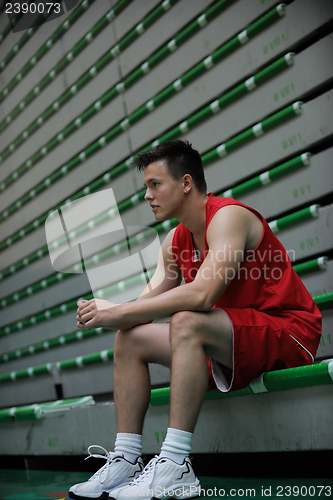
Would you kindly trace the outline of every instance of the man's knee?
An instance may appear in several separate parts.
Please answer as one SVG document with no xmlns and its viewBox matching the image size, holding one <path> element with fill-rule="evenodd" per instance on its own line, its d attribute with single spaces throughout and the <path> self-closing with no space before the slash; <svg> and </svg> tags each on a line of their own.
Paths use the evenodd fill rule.
<svg viewBox="0 0 333 500">
<path fill-rule="evenodd" d="M 197 313 L 190 311 L 181 311 L 176 313 L 171 317 L 170 326 L 170 330 L 171 344 L 176 344 L 182 341 L 188 341 L 188 339 L 194 339 L 197 331 L 198 333 L 198 320 Z"/>
<path fill-rule="evenodd" d="M 139 327 L 135 327 L 127 330 L 119 330 L 116 334 L 114 344 L 114 360 L 115 362 L 122 358 L 133 355 L 133 349 L 135 346 L 135 339 L 137 335 L 137 328 Z"/>
<path fill-rule="evenodd" d="M 124 352 L 126 352 L 125 345 L 126 341 L 126 337 L 124 331 L 120 330 L 116 333 L 114 343 L 114 362 L 117 362 Z"/>
<path fill-rule="evenodd" d="M 130 329 L 124 330 L 120 330 L 116 333 L 114 345 L 114 363 L 121 361 L 130 362 L 136 360 L 140 360 L 145 362 L 147 353 L 150 349 L 151 339 L 151 333 L 147 332 L 147 326 L 148 328 L 152 325 L 139 325 Z"/>
</svg>

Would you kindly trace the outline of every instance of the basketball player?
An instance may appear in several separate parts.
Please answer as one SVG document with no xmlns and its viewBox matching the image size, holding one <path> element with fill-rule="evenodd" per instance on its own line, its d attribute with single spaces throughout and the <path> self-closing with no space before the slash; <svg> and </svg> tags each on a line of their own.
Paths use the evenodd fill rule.
<svg viewBox="0 0 333 500">
<path fill-rule="evenodd" d="M 176 497 L 183 499 L 198 496 L 201 487 L 193 471 L 189 456 L 193 431 L 207 390 L 215 387 L 224 392 L 245 388 L 257 375 L 267 371 L 310 364 L 314 361 L 321 334 L 321 316 L 313 300 L 292 267 L 287 253 L 262 216 L 255 210 L 237 201 L 208 194 L 200 154 L 187 142 L 178 140 L 160 145 L 137 156 L 135 163 L 144 176 L 145 196 L 158 223 L 175 217 L 181 223 L 169 232 L 163 241 L 156 271 L 149 285 L 135 302 L 116 304 L 97 299 L 78 301 L 77 326 L 84 329 L 103 327 L 118 329 L 114 349 L 114 392 L 118 432 L 113 453 L 105 451 L 106 464 L 88 481 L 72 487 L 68 496 L 75 499 L 143 499 Z M 157 363 L 171 368 L 171 381 L 169 427 L 160 454 L 151 460 L 145 469 L 141 458 L 141 436 L 144 419 L 150 400 L 149 363 Z M 169 323 L 151 322 L 167 317 L 171 318 Z"/>
</svg>

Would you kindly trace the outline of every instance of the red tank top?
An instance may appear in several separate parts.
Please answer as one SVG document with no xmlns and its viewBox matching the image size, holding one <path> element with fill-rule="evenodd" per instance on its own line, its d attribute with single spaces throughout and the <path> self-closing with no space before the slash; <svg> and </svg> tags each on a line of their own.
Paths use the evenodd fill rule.
<svg viewBox="0 0 333 500">
<path fill-rule="evenodd" d="M 293 323 L 300 321 L 300 327 L 296 339 L 312 352 L 316 350 L 313 344 L 313 331 L 317 332 L 315 343 L 318 344 L 318 333 L 321 329 L 321 315 L 315 303 L 300 279 L 292 267 L 287 251 L 271 230 L 266 220 L 255 210 L 233 199 L 216 197 L 210 192 L 206 207 L 205 253 L 199 259 L 194 246 L 191 232 L 182 224 L 177 227 L 173 239 L 173 253 L 175 260 L 179 265 L 186 283 L 192 282 L 209 249 L 206 238 L 207 229 L 215 213 L 223 207 L 231 205 L 238 205 L 253 211 L 263 222 L 263 233 L 261 241 L 255 250 L 246 252 L 241 266 L 228 286 L 227 291 L 223 293 L 216 303 L 214 307 L 224 308 L 251 308 L 273 316 L 292 317 Z M 224 251 L 228 251 L 227 245 Z"/>
</svg>

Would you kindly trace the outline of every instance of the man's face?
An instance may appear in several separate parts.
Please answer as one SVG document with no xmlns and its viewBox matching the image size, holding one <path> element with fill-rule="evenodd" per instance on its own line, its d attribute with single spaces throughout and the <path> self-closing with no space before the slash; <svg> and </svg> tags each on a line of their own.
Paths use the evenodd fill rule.
<svg viewBox="0 0 333 500">
<path fill-rule="evenodd" d="M 159 160 L 148 165 L 144 171 L 144 185 L 146 189 L 145 199 L 149 202 L 153 212 L 157 221 L 163 221 L 175 217 L 184 202 L 184 194 L 183 179 L 175 180 L 170 174 L 165 160 Z"/>
</svg>

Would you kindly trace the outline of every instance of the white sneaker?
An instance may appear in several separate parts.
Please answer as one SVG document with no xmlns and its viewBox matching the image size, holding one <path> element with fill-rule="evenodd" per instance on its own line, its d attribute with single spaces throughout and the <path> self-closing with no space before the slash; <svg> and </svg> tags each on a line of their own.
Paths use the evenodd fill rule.
<svg viewBox="0 0 333 500">
<path fill-rule="evenodd" d="M 99 500 L 107 500 L 110 490 L 127 485 L 137 477 L 144 470 L 144 465 L 140 456 L 134 464 L 128 461 L 121 455 L 115 453 L 109 452 L 102 447 L 97 445 L 93 445 L 88 448 L 89 455 L 86 459 L 91 457 L 102 458 L 106 459 L 106 464 L 95 473 L 88 481 L 74 485 L 69 490 L 68 494 L 71 499 L 84 500 L 88 500 L 92 499 Z M 105 453 L 105 455 L 94 454 L 90 453 L 90 448 L 101 448 Z"/>
<path fill-rule="evenodd" d="M 162 500 L 170 498 L 184 499 L 188 499 L 199 496 L 200 492 L 200 484 L 193 471 L 192 465 L 189 458 L 185 458 L 184 462 L 180 465 L 168 458 L 155 456 L 148 464 L 140 476 L 139 476 L 128 485 L 122 488 L 118 488 L 110 492 L 109 497 L 110 500 L 146 500 L 157 499 Z"/>
</svg>

